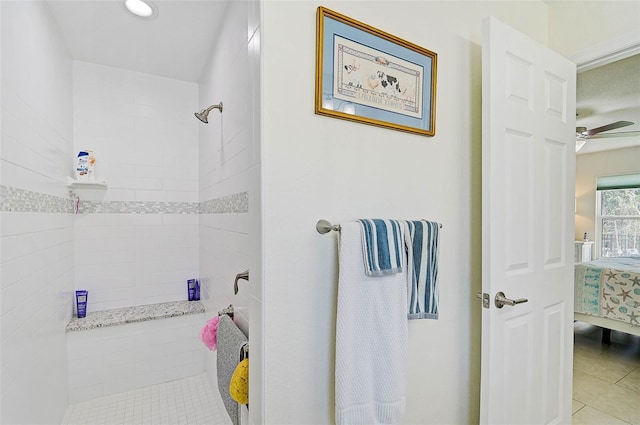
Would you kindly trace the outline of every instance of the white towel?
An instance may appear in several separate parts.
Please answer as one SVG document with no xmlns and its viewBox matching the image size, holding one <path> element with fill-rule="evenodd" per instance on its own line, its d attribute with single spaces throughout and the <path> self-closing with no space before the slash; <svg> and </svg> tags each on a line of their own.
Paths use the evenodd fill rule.
<svg viewBox="0 0 640 425">
<path fill-rule="evenodd" d="M 340 239 L 339 266 L 339 279 L 336 334 L 336 425 L 347 425 L 397 424 L 401 420 L 405 407 L 405 392 L 407 376 L 407 353 L 408 333 L 407 310 L 407 274 L 403 273 L 374 277 L 366 276 L 362 254 L 360 226 L 356 221 L 342 224 Z"/>
</svg>

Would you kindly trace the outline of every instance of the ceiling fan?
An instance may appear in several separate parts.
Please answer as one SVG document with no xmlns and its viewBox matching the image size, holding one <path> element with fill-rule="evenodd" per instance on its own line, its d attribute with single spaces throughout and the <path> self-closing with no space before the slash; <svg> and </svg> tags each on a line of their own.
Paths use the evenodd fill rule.
<svg viewBox="0 0 640 425">
<path fill-rule="evenodd" d="M 599 138 L 620 137 L 630 136 L 638 133 L 638 131 L 620 132 L 601 134 L 612 130 L 632 125 L 635 123 L 628 121 L 618 121 L 603 126 L 592 129 L 588 129 L 585 127 L 576 127 L 576 152 L 583 147 L 587 140 Z"/>
</svg>

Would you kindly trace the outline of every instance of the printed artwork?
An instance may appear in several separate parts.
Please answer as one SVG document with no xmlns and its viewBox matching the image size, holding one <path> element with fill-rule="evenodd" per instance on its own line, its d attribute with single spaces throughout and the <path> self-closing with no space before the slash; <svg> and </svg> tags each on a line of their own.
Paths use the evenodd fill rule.
<svg viewBox="0 0 640 425">
<path fill-rule="evenodd" d="M 315 114 L 431 137 L 435 135 L 435 110 L 437 62 L 437 54 L 427 49 L 320 6 L 317 10 L 315 108 Z"/>
<path fill-rule="evenodd" d="M 333 84 L 333 97 L 344 101 L 353 102 L 421 119 L 423 113 L 421 102 L 422 96 L 423 67 L 338 36 L 334 34 L 334 62 L 335 66 Z"/>
</svg>

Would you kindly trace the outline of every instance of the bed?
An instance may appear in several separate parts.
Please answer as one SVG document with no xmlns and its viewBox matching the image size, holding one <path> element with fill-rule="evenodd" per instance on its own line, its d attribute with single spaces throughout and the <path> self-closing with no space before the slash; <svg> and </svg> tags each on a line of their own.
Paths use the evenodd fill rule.
<svg viewBox="0 0 640 425">
<path fill-rule="evenodd" d="M 621 258 L 610 258 L 575 264 L 575 298 L 574 319 L 599 326 L 606 330 L 603 333 L 603 342 L 609 342 L 610 330 L 616 330 L 640 336 L 640 257 L 623 257 Z"/>
</svg>

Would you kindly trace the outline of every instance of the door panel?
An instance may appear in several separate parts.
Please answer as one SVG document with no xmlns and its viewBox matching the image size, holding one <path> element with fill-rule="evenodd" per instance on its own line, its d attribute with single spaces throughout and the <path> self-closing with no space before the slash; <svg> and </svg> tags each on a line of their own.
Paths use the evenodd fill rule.
<svg viewBox="0 0 640 425">
<path fill-rule="evenodd" d="M 505 402 L 503 406 L 505 417 L 514 419 L 514 423 L 528 423 L 525 421 L 519 421 L 515 418 L 524 418 L 532 416 L 531 405 L 526 401 L 532 398 L 532 387 L 528 385 L 513 385 L 512 382 L 531 382 L 533 378 L 533 342 L 534 338 L 533 331 L 533 318 L 530 313 L 505 320 L 504 327 L 505 352 L 517 347 L 519 352 L 518 356 L 505 355 L 505 372 L 502 384 L 504 388 L 503 398 Z"/>
<path fill-rule="evenodd" d="M 561 418 L 562 407 L 558 401 L 562 399 L 562 395 L 565 390 L 565 378 L 564 363 L 553 360 L 561 358 L 565 348 L 563 344 L 565 343 L 565 328 L 563 325 L 567 319 L 565 316 L 565 307 L 564 303 L 546 307 L 544 314 L 544 328 L 543 335 L 545 335 L 543 350 L 543 370 L 542 375 L 544 380 L 542 386 L 547 389 L 544 399 L 543 409 L 544 415 L 544 423 L 555 423 L 560 422 Z"/>
<path fill-rule="evenodd" d="M 533 228 L 533 201 L 531 188 L 533 184 L 532 177 L 533 164 L 532 147 L 533 135 L 511 130 L 507 130 L 505 134 L 504 157 L 504 162 L 503 166 L 506 172 L 504 176 L 505 186 L 505 218 L 506 232 L 504 233 L 505 239 L 506 268 L 507 274 L 517 274 L 531 271 L 533 258 L 532 244 Z"/>
<path fill-rule="evenodd" d="M 545 139 L 545 155 L 544 194 L 544 217 L 545 251 L 544 265 L 545 269 L 564 266 L 566 261 L 565 241 L 563 239 L 567 229 L 565 209 L 567 171 L 566 166 L 567 145 L 557 141 Z M 559 181 L 562 187 L 553 188 Z"/>
</svg>

